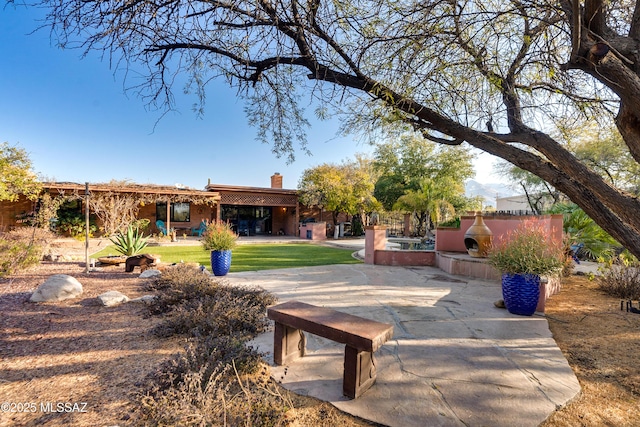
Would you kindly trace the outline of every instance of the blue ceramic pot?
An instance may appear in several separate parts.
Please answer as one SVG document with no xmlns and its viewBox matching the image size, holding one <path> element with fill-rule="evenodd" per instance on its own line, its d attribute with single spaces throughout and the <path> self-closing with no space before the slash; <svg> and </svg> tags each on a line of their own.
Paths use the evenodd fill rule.
<svg viewBox="0 0 640 427">
<path fill-rule="evenodd" d="M 540 276 L 531 274 L 510 274 L 506 273 L 502 275 L 502 289 L 505 306 L 510 313 L 521 315 L 530 316 L 534 314 L 538 303 L 540 292 Z"/>
<path fill-rule="evenodd" d="M 215 250 L 211 252 L 211 265 L 214 276 L 222 276 L 226 275 L 229 271 L 231 263 L 232 255 L 232 250 L 227 250 L 219 251 Z"/>
</svg>

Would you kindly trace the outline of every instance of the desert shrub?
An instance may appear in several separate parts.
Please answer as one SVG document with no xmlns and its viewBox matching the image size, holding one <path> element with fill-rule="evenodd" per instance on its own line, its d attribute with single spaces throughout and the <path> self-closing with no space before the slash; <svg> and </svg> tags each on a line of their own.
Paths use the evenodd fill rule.
<svg viewBox="0 0 640 427">
<path fill-rule="evenodd" d="M 262 289 L 227 285 L 191 266 L 179 265 L 169 269 L 148 288 L 160 291 L 148 309 L 151 314 L 171 313 L 170 315 L 153 330 L 158 335 L 164 337 L 180 334 L 205 337 L 209 335 L 230 335 L 239 334 L 253 336 L 265 330 L 268 323 L 265 315 L 266 307 L 275 302 L 275 297 Z"/>
<path fill-rule="evenodd" d="M 570 237 L 566 234 L 564 234 L 563 239 L 563 264 L 561 274 L 563 277 L 567 277 L 571 275 L 575 268 L 575 262 L 573 256 L 573 250 L 571 247 L 571 241 Z"/>
<path fill-rule="evenodd" d="M 269 376 L 267 367 L 263 364 L 263 370 L 259 373 L 252 376 L 236 377 L 237 382 L 241 389 L 241 393 L 237 394 L 228 409 L 227 417 L 230 425 L 239 425 L 269 427 L 287 426 L 291 423 L 286 413 L 294 406 L 286 394 L 281 394 L 277 386 Z"/>
<path fill-rule="evenodd" d="M 166 337 L 178 334 L 187 334 L 193 336 L 220 335 L 228 335 L 238 333 L 245 335 L 253 336 L 265 330 L 268 323 L 265 316 L 266 306 L 273 303 L 273 297 L 261 290 L 247 289 L 241 289 L 218 285 L 215 294 L 184 300 L 173 308 L 171 315 L 154 329 L 155 334 Z"/>
<path fill-rule="evenodd" d="M 225 372 L 217 372 L 205 379 L 204 372 L 209 366 L 203 366 L 198 370 L 186 373 L 182 382 L 173 387 L 161 389 L 153 387 L 138 397 L 135 418 L 135 425 L 154 426 L 198 426 L 202 425 L 211 426 L 224 425 L 226 409 L 225 395 L 229 394 L 230 383 L 222 378 Z"/>
<path fill-rule="evenodd" d="M 139 218 L 141 219 L 136 219 L 132 221 L 130 225 L 134 228 L 136 228 L 143 231 L 148 229 L 146 228 L 148 228 L 150 224 L 150 220 L 146 218 Z"/>
<path fill-rule="evenodd" d="M 209 366 L 203 366 L 199 369 L 188 373 L 184 377 L 184 381 L 176 386 L 160 391 L 156 389 L 141 395 L 138 401 L 138 407 L 133 419 L 136 425 L 153 426 L 179 425 L 184 426 L 235 426 L 274 427 L 285 426 L 289 424 L 286 413 L 292 405 L 290 399 L 280 393 L 278 388 L 269 378 L 266 368 L 256 375 L 243 378 L 233 370 L 233 366 L 227 365 L 223 368 L 216 368 L 208 375 Z M 236 375 L 230 381 L 229 372 Z"/>
<path fill-rule="evenodd" d="M 568 277 L 572 275 L 574 270 L 575 270 L 575 262 L 571 255 L 566 255 L 563 259 L 563 263 L 561 272 L 561 276 L 564 277 Z"/>
<path fill-rule="evenodd" d="M 160 291 L 163 293 L 185 291 L 192 289 L 192 293 L 200 293 L 206 291 L 202 287 L 206 289 L 213 285 L 217 284 L 216 279 L 207 274 L 203 274 L 199 269 L 187 264 L 177 264 L 163 271 L 161 276 L 158 276 L 154 281 L 147 285 L 147 289 Z"/>
<path fill-rule="evenodd" d="M 149 426 L 172 425 L 212 425 L 280 426 L 287 425 L 286 413 L 291 406 L 290 401 L 280 394 L 276 385 L 270 378 L 259 353 L 252 347 L 246 345 L 247 341 L 267 327 L 266 306 L 275 302 L 275 297 L 261 289 L 229 286 L 191 266 L 179 265 L 166 271 L 148 287 L 159 293 L 150 308 L 151 314 L 162 314 L 166 317 L 153 331 L 160 336 L 190 334 L 189 343 L 183 352 L 164 363 L 148 377 L 144 391 L 139 394 L 133 420 L 135 424 Z"/>
<path fill-rule="evenodd" d="M 153 303 L 148 307 L 150 314 L 159 314 L 166 313 L 173 310 L 178 306 L 185 302 L 200 298 L 209 295 L 215 295 L 219 286 L 218 280 L 208 274 L 204 274 L 197 268 L 184 264 L 180 264 L 166 270 L 154 281 L 146 285 L 146 290 L 159 292 Z"/>
<path fill-rule="evenodd" d="M 49 241 L 53 238 L 53 234 L 49 231 L 33 227 L 21 227 L 12 231 L 0 234 L 0 277 L 12 274 L 38 264 L 42 259 L 47 249 Z"/>
<path fill-rule="evenodd" d="M 612 296 L 625 299 L 640 299 L 640 262 L 619 257 L 609 263 L 604 267 L 600 269 L 600 274 L 597 278 L 598 284 L 600 289 Z"/>
<path fill-rule="evenodd" d="M 149 379 L 157 390 L 161 391 L 173 387 L 177 387 L 184 382 L 190 372 L 200 371 L 204 383 L 208 382 L 210 377 L 216 375 L 222 375 L 230 382 L 235 373 L 229 371 L 229 367 L 233 364 L 240 375 L 256 373 L 260 365 L 261 355 L 252 347 L 246 345 L 246 338 L 239 336 L 208 336 L 195 339 L 191 339 L 185 348 L 185 352 L 176 355 L 161 365 L 157 371 L 150 375 Z M 205 365 L 206 369 L 202 370 Z"/>
</svg>

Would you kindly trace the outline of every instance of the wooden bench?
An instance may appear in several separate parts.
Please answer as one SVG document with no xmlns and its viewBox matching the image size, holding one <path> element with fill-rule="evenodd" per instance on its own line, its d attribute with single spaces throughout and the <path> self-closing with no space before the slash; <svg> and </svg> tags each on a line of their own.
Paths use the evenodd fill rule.
<svg viewBox="0 0 640 427">
<path fill-rule="evenodd" d="M 371 320 L 326 308 L 295 301 L 289 301 L 267 309 L 268 318 L 275 321 L 274 344 L 274 362 L 278 365 L 283 365 L 305 355 L 306 341 L 303 331 L 345 344 L 343 387 L 343 394 L 353 399 L 357 398 L 375 383 L 376 377 L 376 370 L 373 353 L 393 336 L 393 325 Z"/>
</svg>

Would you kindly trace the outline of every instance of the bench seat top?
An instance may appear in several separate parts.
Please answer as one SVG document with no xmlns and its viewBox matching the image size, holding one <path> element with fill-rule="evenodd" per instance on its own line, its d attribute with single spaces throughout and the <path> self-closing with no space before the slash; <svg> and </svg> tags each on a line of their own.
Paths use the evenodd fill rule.
<svg viewBox="0 0 640 427">
<path fill-rule="evenodd" d="M 297 301 L 289 301 L 267 309 L 268 318 L 295 329 L 299 329 L 334 341 L 342 343 L 362 351 L 374 352 L 393 336 L 393 325 L 379 322 L 327 308 L 315 306 Z"/>
</svg>

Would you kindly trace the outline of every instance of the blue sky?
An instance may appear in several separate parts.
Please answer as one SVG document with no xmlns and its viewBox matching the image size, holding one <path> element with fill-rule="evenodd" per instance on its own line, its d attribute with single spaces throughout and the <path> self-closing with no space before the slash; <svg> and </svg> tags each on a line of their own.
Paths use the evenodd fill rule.
<svg viewBox="0 0 640 427">
<path fill-rule="evenodd" d="M 305 169 L 327 162 L 339 163 L 359 152 L 371 152 L 371 148 L 350 137 L 335 137 L 339 125 L 334 122 L 316 122 L 308 132 L 309 147 L 312 157 L 299 152 L 294 163 L 288 165 L 285 158 L 277 158 L 271 151 L 271 147 L 256 140 L 256 129 L 248 126 L 242 102 L 221 80 L 208 88 L 204 117 L 199 119 L 191 109 L 194 99 L 181 95 L 181 87 L 176 88 L 177 110 L 162 117 L 160 111 L 147 111 L 143 100 L 124 90 L 123 73 L 116 73 L 96 54 L 83 58 L 78 50 L 63 50 L 55 46 L 46 29 L 30 34 L 38 25 L 36 10 L 7 6 L 0 11 L 0 141 L 20 146 L 28 152 L 36 172 L 49 179 L 77 182 L 107 182 L 111 179 L 169 185 L 177 183 L 202 190 L 210 178 L 212 183 L 267 187 L 274 172 L 282 173 L 284 188 L 296 188 L 300 177 Z M 492 158 L 486 154 L 477 161 L 477 180 L 484 183 L 500 181 L 491 171 Z"/>
</svg>

